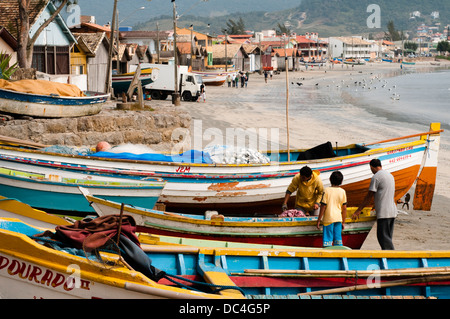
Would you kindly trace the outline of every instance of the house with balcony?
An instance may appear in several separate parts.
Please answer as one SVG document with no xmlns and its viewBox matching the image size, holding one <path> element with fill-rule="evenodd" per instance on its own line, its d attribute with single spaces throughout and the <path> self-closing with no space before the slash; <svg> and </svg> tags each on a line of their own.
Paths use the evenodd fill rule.
<svg viewBox="0 0 450 319">
<path fill-rule="evenodd" d="M 363 39 L 360 37 L 329 37 L 329 48 L 331 58 L 354 59 L 370 59 L 371 55 L 372 49 L 371 50 L 372 43 Z"/>
</svg>

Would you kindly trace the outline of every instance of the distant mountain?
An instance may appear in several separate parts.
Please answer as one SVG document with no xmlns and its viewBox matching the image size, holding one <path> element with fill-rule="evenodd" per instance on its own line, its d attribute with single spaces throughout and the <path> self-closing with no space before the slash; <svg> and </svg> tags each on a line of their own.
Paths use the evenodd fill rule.
<svg viewBox="0 0 450 319">
<path fill-rule="evenodd" d="M 450 23 L 450 0 L 433 0 L 429 1 L 417 0 L 305 0 L 211 0 L 176 0 L 177 12 L 180 16 L 177 26 L 186 27 L 193 24 L 196 31 L 219 35 L 230 19 L 237 20 L 242 17 L 248 30 L 259 31 L 267 29 L 277 29 L 278 23 L 283 24 L 288 21 L 292 30 L 300 34 L 307 32 L 318 32 L 322 37 L 356 34 L 374 34 L 385 31 L 390 20 L 394 21 L 397 30 L 415 30 L 419 24 L 437 25 L 440 31 Z M 173 8 L 170 0 L 119 0 L 118 5 L 121 24 L 144 30 L 155 30 L 157 21 L 161 30 L 168 30 L 173 28 Z M 104 24 L 111 20 L 114 0 L 78 0 L 83 15 L 95 15 L 99 24 Z M 368 28 L 367 20 L 373 11 L 367 12 L 368 5 L 376 3 L 380 8 L 380 16 L 381 28 Z M 431 18 L 431 12 L 439 11 L 439 19 Z M 421 15 L 413 18 L 411 16 L 414 11 L 419 11 Z M 138 10 L 142 6 L 146 6 L 145 10 Z"/>
<path fill-rule="evenodd" d="M 332 35 L 345 34 L 364 34 L 375 33 L 387 29 L 387 25 L 389 21 L 393 20 L 397 30 L 415 30 L 417 26 L 423 23 L 432 26 L 436 25 L 441 29 L 450 23 L 450 0 L 433 0 L 429 1 L 417 0 L 361 0 L 357 1 L 347 0 L 331 0 L 327 1 L 317 0 L 304 0 L 297 10 L 305 13 L 305 18 L 299 25 L 299 29 L 307 30 L 311 31 L 315 29 Z M 374 11 L 367 12 L 369 4 L 377 4 L 380 9 L 381 28 L 369 28 L 367 24 L 367 20 Z M 435 19 L 430 15 L 435 11 L 439 12 L 439 18 Z M 418 11 L 421 15 L 412 18 L 412 13 Z"/>
<path fill-rule="evenodd" d="M 203 17 L 213 17 L 227 15 L 237 13 L 245 13 L 255 11 L 262 11 L 269 12 L 293 8 L 299 5 L 302 0 L 215 0 L 176 0 L 177 15 L 193 15 Z M 140 22 L 144 22 L 159 16 L 173 16 L 173 3 L 169 0 L 118 0 L 119 20 L 126 19 L 123 23 L 125 25 L 134 25 Z M 95 15 L 98 24 L 105 24 L 112 20 L 114 0 L 78 0 L 81 10 L 82 15 Z M 145 9 L 139 10 L 140 7 L 145 7 Z"/>
<path fill-rule="evenodd" d="M 220 34 L 229 19 L 237 20 L 242 17 L 248 30 L 260 31 L 266 29 L 277 29 L 278 23 L 283 24 L 288 21 L 292 30 L 300 34 L 307 32 L 319 32 L 319 35 L 324 37 L 357 34 L 362 34 L 366 35 L 379 33 L 387 30 L 387 25 L 390 20 L 394 21 L 396 29 L 401 31 L 414 30 L 423 23 L 432 26 L 436 25 L 441 32 L 446 25 L 450 24 L 450 0 L 434 0 L 430 1 L 414 0 L 361 0 L 357 1 L 351 0 L 304 0 L 295 7 L 274 11 L 259 10 L 252 12 L 238 12 L 229 15 L 217 16 L 213 18 L 205 16 L 186 16 L 179 20 L 179 26 L 187 26 L 194 24 L 194 29 L 199 31 Z M 154 30 L 157 20 L 164 30 L 173 28 L 170 16 L 162 16 L 137 25 L 136 28 Z M 380 6 L 380 28 L 369 28 L 366 21 L 373 12 L 367 8 L 372 2 Z M 432 18 L 431 13 L 435 11 L 439 12 L 439 19 Z M 420 11 L 420 16 L 412 17 L 412 12 Z M 208 23 L 211 27 L 207 28 Z"/>
</svg>

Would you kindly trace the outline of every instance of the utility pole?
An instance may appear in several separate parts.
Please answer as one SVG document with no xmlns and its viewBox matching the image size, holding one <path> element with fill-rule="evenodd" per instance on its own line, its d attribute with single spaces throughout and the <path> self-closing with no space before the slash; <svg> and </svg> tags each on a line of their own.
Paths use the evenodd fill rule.
<svg viewBox="0 0 450 319">
<path fill-rule="evenodd" d="M 156 22 L 157 34 L 157 42 L 156 46 L 157 56 L 157 63 L 160 64 L 160 46 L 159 29 L 159 24 L 160 23 Z"/>
<path fill-rule="evenodd" d="M 225 31 L 225 72 L 229 71 L 228 70 L 228 61 L 227 46 L 227 40 L 228 34 L 227 36 L 227 31 Z"/>
<path fill-rule="evenodd" d="M 117 5 L 117 0 L 114 1 L 113 15 L 112 22 L 110 26 L 111 33 L 110 36 L 109 52 L 108 61 L 107 74 L 105 86 L 106 86 L 106 93 L 111 93 L 112 85 L 111 80 L 112 82 L 112 57 L 113 49 L 114 37 L 114 33 L 116 21 Z"/>
<path fill-rule="evenodd" d="M 173 34 L 174 40 L 174 46 L 173 50 L 174 52 L 174 80 L 175 84 L 174 93 L 172 96 L 172 104 L 176 106 L 180 106 L 180 94 L 178 91 L 178 69 L 177 48 L 177 43 L 176 39 L 177 37 L 177 24 L 176 7 L 175 0 L 172 0 L 173 4 L 173 22 L 174 30 Z"/>
</svg>

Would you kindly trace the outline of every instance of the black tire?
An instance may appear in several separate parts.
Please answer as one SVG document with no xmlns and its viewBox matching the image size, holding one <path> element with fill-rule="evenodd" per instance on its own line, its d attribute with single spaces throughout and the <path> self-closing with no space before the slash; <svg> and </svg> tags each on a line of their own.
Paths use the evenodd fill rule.
<svg viewBox="0 0 450 319">
<path fill-rule="evenodd" d="M 151 93 L 151 97 L 153 100 L 157 100 L 161 99 L 161 93 L 158 91 L 152 91 Z"/>
<path fill-rule="evenodd" d="M 192 101 L 192 95 L 190 91 L 185 91 L 182 96 L 183 100 L 186 101 Z"/>
</svg>

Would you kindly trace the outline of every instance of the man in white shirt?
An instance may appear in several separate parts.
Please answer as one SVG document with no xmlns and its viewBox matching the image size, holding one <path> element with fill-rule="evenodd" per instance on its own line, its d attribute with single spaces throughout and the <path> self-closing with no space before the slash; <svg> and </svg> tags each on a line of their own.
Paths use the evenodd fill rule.
<svg viewBox="0 0 450 319">
<path fill-rule="evenodd" d="M 376 213 L 377 215 L 377 238 L 380 245 L 383 250 L 394 250 L 394 246 L 392 240 L 395 219 L 397 216 L 397 208 L 394 200 L 395 190 L 395 181 L 393 175 L 383 169 L 379 159 L 373 159 L 370 163 L 370 168 L 373 174 L 367 194 L 362 203 L 352 216 L 353 219 L 357 219 L 362 209 L 368 205 L 373 199 Z"/>
</svg>

